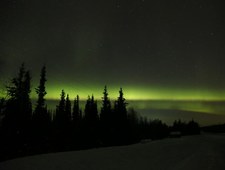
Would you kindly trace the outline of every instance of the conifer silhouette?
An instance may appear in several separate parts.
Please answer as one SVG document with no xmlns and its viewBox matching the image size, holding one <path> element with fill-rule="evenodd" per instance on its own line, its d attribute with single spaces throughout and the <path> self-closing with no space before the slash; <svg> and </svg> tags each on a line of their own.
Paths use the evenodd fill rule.
<svg viewBox="0 0 225 170">
<path fill-rule="evenodd" d="M 72 119 L 74 123 L 75 122 L 76 123 L 81 121 L 82 117 L 82 112 L 79 105 L 79 97 L 78 94 L 74 100 L 73 111 L 72 113 L 73 117 Z"/>
<path fill-rule="evenodd" d="M 117 100 L 115 102 L 115 108 L 114 108 L 116 116 L 118 123 L 122 125 L 122 124 L 126 122 L 127 118 L 127 107 L 126 109 L 127 104 L 124 97 L 123 96 L 123 91 L 121 87 L 119 91 L 119 96 Z"/>
<path fill-rule="evenodd" d="M 39 127 L 43 127 L 43 131 L 45 127 L 43 126 L 47 126 L 50 122 L 50 115 L 48 113 L 47 109 L 47 105 L 45 103 L 45 98 L 44 98 L 47 93 L 45 89 L 45 84 L 47 80 L 46 77 L 46 68 L 44 65 L 41 70 L 40 77 L 39 86 L 35 89 L 38 96 L 37 102 L 36 105 L 33 116 L 34 124 L 34 126 Z"/>
<path fill-rule="evenodd" d="M 47 80 L 46 77 L 46 68 L 44 65 L 41 70 L 40 79 L 39 86 L 35 89 L 38 96 L 37 102 L 35 110 L 35 113 L 40 114 L 46 114 L 47 112 L 47 108 L 45 102 L 45 98 L 44 98 L 47 93 L 45 89 L 45 84 Z"/>
<path fill-rule="evenodd" d="M 69 94 L 68 93 L 66 98 L 65 105 L 65 114 L 67 115 L 64 115 L 68 118 L 66 118 L 68 122 L 72 120 L 71 115 L 71 102 L 69 98 Z"/>
<path fill-rule="evenodd" d="M 45 96 L 47 93 L 45 89 L 46 77 L 46 67 L 44 66 L 41 70 L 39 86 L 35 89 L 38 97 L 33 116 L 32 113 L 32 107 L 30 97 L 31 79 L 30 72 L 26 70 L 23 63 L 19 70 L 19 74 L 11 80 L 11 84 L 6 87 L 8 98 L 0 100 L 0 113 L 3 118 L 3 122 L 0 131 L 0 136 L 2 140 L 0 140 L 0 161 L 3 157 L 8 158 L 13 157 L 13 153 L 18 156 L 28 154 L 62 151 L 74 149 L 83 149 L 92 147 L 117 145 L 134 143 L 146 138 L 155 139 L 160 139 L 168 136 L 169 132 L 168 126 L 159 120 L 150 120 L 145 117 L 139 117 L 134 109 L 127 110 L 127 105 L 122 88 L 120 88 L 118 97 L 113 108 L 108 95 L 107 86 L 104 87 L 102 101 L 102 105 L 99 117 L 97 103 L 93 95 L 87 99 L 84 110 L 84 116 L 82 116 L 82 112 L 80 108 L 78 94 L 74 101 L 73 109 L 71 112 L 71 104 L 69 94 L 66 95 L 64 90 L 61 91 L 59 104 L 56 107 L 53 121 L 51 121 L 45 100 Z M 200 129 L 198 123 L 193 120 L 187 123 L 176 121 L 171 129 L 181 131 L 184 135 L 195 134 L 200 134 Z"/>
<path fill-rule="evenodd" d="M 115 122 L 114 121 L 115 125 L 116 136 L 115 139 L 117 144 L 124 144 L 128 142 L 128 122 L 127 111 L 127 107 L 126 109 L 127 103 L 125 102 L 125 98 L 123 96 L 123 91 L 121 87 L 119 91 L 119 96 L 118 98 L 115 102 L 114 110 Z"/>
<path fill-rule="evenodd" d="M 114 139 L 115 127 L 114 123 L 115 123 L 112 111 L 111 104 L 110 100 L 108 96 L 107 86 L 104 87 L 104 88 L 102 100 L 102 105 L 100 115 L 101 130 L 101 134 L 102 140 L 104 145 L 108 145 L 112 144 Z"/>
<path fill-rule="evenodd" d="M 24 64 L 22 64 L 19 70 L 19 72 L 18 76 L 12 79 L 11 84 L 11 85 L 6 87 L 9 98 L 6 103 L 5 117 L 3 123 L 7 126 L 11 126 L 12 131 L 13 127 L 17 129 L 17 131 L 21 131 L 18 129 L 24 129 L 30 123 L 32 114 L 32 106 L 30 98 L 30 94 L 31 90 L 30 89 L 30 85 L 31 77 L 29 71 L 26 71 L 25 68 Z"/>
<path fill-rule="evenodd" d="M 107 86 L 105 86 L 104 89 L 102 100 L 102 106 L 100 116 L 100 120 L 106 123 L 110 123 L 108 122 L 111 118 L 111 111 L 112 113 L 111 107 L 111 103 L 109 97 L 108 98 Z"/>
<path fill-rule="evenodd" d="M 67 122 L 67 116 L 65 111 L 66 107 L 66 104 L 65 93 L 63 89 L 61 92 L 60 98 L 59 105 L 56 106 L 56 116 L 55 114 L 56 123 L 61 126 L 65 126 L 65 125 Z"/>
<path fill-rule="evenodd" d="M 88 96 L 88 98 L 86 102 L 85 109 L 85 120 L 88 122 L 96 122 L 98 120 L 98 116 L 97 103 L 94 99 L 94 98 L 93 94 L 92 97 Z"/>
<path fill-rule="evenodd" d="M 99 120 L 97 106 L 97 101 L 94 100 L 94 96 L 92 94 L 92 97 L 88 96 L 88 98 L 86 102 L 85 109 L 84 121 L 85 131 L 84 133 L 88 136 L 87 137 L 85 140 L 90 144 L 87 145 L 96 145 L 97 139 L 98 141 L 99 129 Z"/>
</svg>

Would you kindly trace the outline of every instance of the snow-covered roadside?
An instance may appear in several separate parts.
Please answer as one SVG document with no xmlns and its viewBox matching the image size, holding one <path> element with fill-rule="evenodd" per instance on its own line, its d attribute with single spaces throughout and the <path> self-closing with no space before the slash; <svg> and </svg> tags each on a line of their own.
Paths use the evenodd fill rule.
<svg viewBox="0 0 225 170">
<path fill-rule="evenodd" d="M 0 163 L 0 170 L 48 170 L 52 169 L 57 170 L 93 170 L 91 169 L 100 170 L 123 170 L 127 169 L 132 170 L 160 169 L 164 170 L 169 169 L 173 170 L 180 169 L 184 170 L 187 169 L 214 169 L 212 170 L 225 169 L 225 135 L 215 135 L 203 134 L 205 135 L 182 137 L 183 138 L 167 139 L 143 143 L 127 146 L 101 148 L 79 151 L 47 154 L 20 158 Z"/>
</svg>

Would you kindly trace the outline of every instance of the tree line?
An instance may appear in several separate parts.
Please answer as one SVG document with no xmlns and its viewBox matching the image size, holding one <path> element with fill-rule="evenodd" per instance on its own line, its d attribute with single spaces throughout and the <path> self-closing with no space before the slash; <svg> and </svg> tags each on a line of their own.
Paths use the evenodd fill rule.
<svg viewBox="0 0 225 170">
<path fill-rule="evenodd" d="M 134 109 L 127 109 L 127 104 L 122 88 L 120 88 L 117 100 L 112 104 L 108 93 L 107 86 L 104 87 L 102 99 L 102 105 L 100 111 L 98 111 L 97 102 L 93 95 L 87 98 L 84 110 L 80 109 L 80 100 L 78 94 L 72 103 L 69 96 L 62 89 L 59 102 L 53 113 L 48 110 L 45 97 L 47 93 L 45 86 L 47 80 L 46 75 L 46 66 L 41 69 L 39 85 L 35 89 L 37 96 L 37 101 L 33 110 L 30 97 L 31 89 L 31 78 L 30 73 L 22 63 L 18 75 L 11 80 L 11 84 L 6 87 L 7 97 L 0 100 L 0 113 L 1 117 L 0 132 L 0 161 L 14 157 L 33 154 L 51 152 L 83 149 L 95 147 L 130 144 L 138 142 L 144 139 L 159 139 L 167 137 L 171 130 L 167 125 L 160 120 L 150 120 L 145 117 L 139 116 Z M 186 129 L 192 129 L 194 133 L 199 128 L 197 123 L 193 121 L 192 125 Z M 175 123 L 172 129 L 178 130 L 181 124 Z"/>
</svg>

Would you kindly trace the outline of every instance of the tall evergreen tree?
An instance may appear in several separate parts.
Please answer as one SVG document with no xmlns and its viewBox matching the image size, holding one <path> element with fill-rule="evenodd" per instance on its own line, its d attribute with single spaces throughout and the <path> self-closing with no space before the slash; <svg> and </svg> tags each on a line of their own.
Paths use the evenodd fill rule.
<svg viewBox="0 0 225 170">
<path fill-rule="evenodd" d="M 123 96 L 123 91 L 121 87 L 119 91 L 119 96 L 117 100 L 116 102 L 115 100 L 115 112 L 116 112 L 118 117 L 116 117 L 122 120 L 126 120 L 127 118 L 127 110 L 126 108 L 127 104 L 124 97 Z"/>
<path fill-rule="evenodd" d="M 35 114 L 41 114 L 39 115 L 43 116 L 47 114 L 47 108 L 45 102 L 45 98 L 44 98 L 47 93 L 45 89 L 45 84 L 47 80 L 46 79 L 46 68 L 44 65 L 41 70 L 39 85 L 36 89 L 35 89 L 38 96 L 38 98 L 35 110 Z"/>
<path fill-rule="evenodd" d="M 66 104 L 65 93 L 63 89 L 61 92 L 60 98 L 59 105 L 56 106 L 56 116 L 55 118 L 57 123 L 61 124 L 65 124 L 67 119 L 65 112 L 65 108 Z"/>
<path fill-rule="evenodd" d="M 44 98 L 47 93 L 45 89 L 46 77 L 46 68 L 44 65 L 41 70 L 40 77 L 39 86 L 35 89 L 38 96 L 38 97 L 35 109 L 33 115 L 32 119 L 33 123 L 32 125 L 33 129 L 33 135 L 34 140 L 40 143 L 45 141 L 47 144 L 46 139 L 48 138 L 48 134 L 50 129 L 51 118 L 49 113 L 47 110 L 47 106 L 45 103 L 45 98 Z"/>
<path fill-rule="evenodd" d="M 129 138 L 128 131 L 128 125 L 127 108 L 126 110 L 127 103 L 125 102 L 125 98 L 123 96 L 123 92 L 122 88 L 120 88 L 119 95 L 118 99 L 115 102 L 114 114 L 115 116 L 115 124 L 116 138 L 115 142 L 118 144 L 124 143 L 123 144 L 128 142 Z"/>
<path fill-rule="evenodd" d="M 9 124 L 8 125 L 12 124 L 12 127 L 19 128 L 25 128 L 30 122 L 32 114 L 32 106 L 30 98 L 30 94 L 31 90 L 30 89 L 30 85 L 31 79 L 30 72 L 26 70 L 24 64 L 22 64 L 19 70 L 19 72 L 18 76 L 12 79 L 11 84 L 11 85 L 6 87 L 9 98 L 6 103 L 5 118 L 5 124 Z"/>
<path fill-rule="evenodd" d="M 110 119 L 111 117 L 111 103 L 109 97 L 108 98 L 107 86 L 105 86 L 102 99 L 102 106 L 100 116 L 100 120 L 107 123 Z"/>
<path fill-rule="evenodd" d="M 112 113 L 111 104 L 110 100 L 108 96 L 107 87 L 105 86 L 104 88 L 102 100 L 102 105 L 100 115 L 100 121 L 101 129 L 100 129 L 102 141 L 104 145 L 108 145 L 112 144 L 114 139 L 115 125 L 114 118 Z"/>
<path fill-rule="evenodd" d="M 9 101 L 18 100 L 21 98 L 23 91 L 23 84 L 25 72 L 25 68 L 24 63 L 23 63 L 20 68 L 19 71 L 18 77 L 13 78 L 11 81 L 11 85 L 6 87 L 8 96 L 9 96 Z"/>
<path fill-rule="evenodd" d="M 22 101 L 23 105 L 23 109 L 22 109 L 26 115 L 23 116 L 25 116 L 25 120 L 26 118 L 29 122 L 31 120 L 32 112 L 32 105 L 30 97 L 31 89 L 30 90 L 31 86 L 31 79 L 30 72 L 28 71 L 26 71 L 24 76 L 23 89 L 24 89 L 23 92 L 23 96 L 22 94 L 23 100 L 22 98 L 23 103 Z"/>
<path fill-rule="evenodd" d="M 94 100 L 94 96 L 92 95 L 91 99 L 89 95 L 85 106 L 85 120 L 88 122 L 97 122 L 98 118 L 97 102 L 97 101 Z"/>
<path fill-rule="evenodd" d="M 68 93 L 66 98 L 65 105 L 65 112 L 67 119 L 67 121 L 71 121 L 71 102 L 69 98 L 69 97 Z"/>
<path fill-rule="evenodd" d="M 94 98 L 93 94 L 92 97 L 88 96 L 88 98 L 85 107 L 84 126 L 84 132 L 86 136 L 85 138 L 85 142 L 89 143 L 89 145 L 93 145 L 94 144 L 98 141 L 99 131 L 98 126 L 99 124 L 98 120 L 99 120 L 97 107 L 97 103 L 94 99 Z"/>
<path fill-rule="evenodd" d="M 73 110 L 72 114 L 73 116 L 73 120 L 74 122 L 78 122 L 81 121 L 82 117 L 82 113 L 80 109 L 79 102 L 79 97 L 77 94 L 77 96 L 74 100 Z"/>
</svg>

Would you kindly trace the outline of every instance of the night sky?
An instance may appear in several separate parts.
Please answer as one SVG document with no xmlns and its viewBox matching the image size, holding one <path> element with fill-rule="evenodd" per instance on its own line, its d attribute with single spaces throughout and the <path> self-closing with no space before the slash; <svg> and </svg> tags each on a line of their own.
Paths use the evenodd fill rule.
<svg viewBox="0 0 225 170">
<path fill-rule="evenodd" d="M 130 99 L 191 99 L 218 100 L 225 99 L 225 5 L 224 1 L 208 0 L 178 0 L 174 1 L 162 0 L 64 0 L 0 0 L 0 76 L 1 86 L 6 85 L 9 79 L 15 76 L 21 63 L 25 62 L 26 67 L 30 69 L 33 77 L 33 88 L 37 86 L 41 67 L 45 64 L 47 68 L 47 86 L 48 98 L 58 98 L 62 88 L 72 96 L 79 94 L 85 98 L 90 94 L 101 97 L 104 85 L 108 85 L 111 96 L 116 96 L 120 87 L 124 88 L 125 95 Z"/>
</svg>

